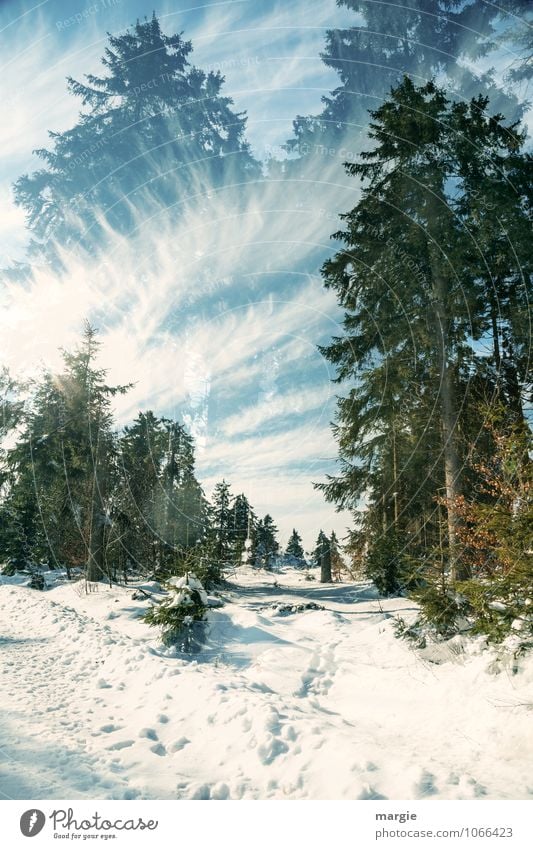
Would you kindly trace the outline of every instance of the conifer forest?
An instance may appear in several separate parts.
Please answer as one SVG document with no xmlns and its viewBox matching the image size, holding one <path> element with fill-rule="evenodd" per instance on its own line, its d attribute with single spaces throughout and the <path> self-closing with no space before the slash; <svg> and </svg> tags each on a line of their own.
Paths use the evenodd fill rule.
<svg viewBox="0 0 533 849">
<path fill-rule="evenodd" d="M 354 0 L 208 4 L 197 8 L 171 0 L 154 11 L 139 0 L 49 1 L 30 11 L 20 0 L 7 0 L 0 8 L 4 60 L 0 238 L 0 663 L 0 799 L 162 799 L 531 800 L 533 677 L 533 166 L 533 7 L 528 0 L 401 0 L 397 4 Z"/>
</svg>

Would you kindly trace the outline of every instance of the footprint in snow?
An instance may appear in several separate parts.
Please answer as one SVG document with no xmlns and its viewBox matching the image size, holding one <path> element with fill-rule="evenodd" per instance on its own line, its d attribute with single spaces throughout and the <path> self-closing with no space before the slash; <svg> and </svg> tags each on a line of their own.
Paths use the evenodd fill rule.
<svg viewBox="0 0 533 849">
<path fill-rule="evenodd" d="M 153 741 L 158 741 L 158 736 L 155 730 L 151 728 L 142 728 L 139 732 L 139 737 L 147 738 Z"/>
<path fill-rule="evenodd" d="M 192 800 L 211 800 L 211 787 L 207 784 L 203 784 L 192 790 L 188 798 Z"/>
<path fill-rule="evenodd" d="M 178 741 L 174 742 L 170 747 L 170 752 L 176 752 L 181 750 L 192 741 L 185 737 L 181 737 Z"/>
<path fill-rule="evenodd" d="M 230 799 L 230 790 L 227 784 L 223 782 L 219 782 L 212 787 L 210 793 L 210 798 L 213 800 L 225 800 Z"/>
<path fill-rule="evenodd" d="M 283 728 L 282 733 L 283 738 L 288 741 L 293 742 L 296 740 L 298 735 L 293 726 L 288 725 Z"/>
<path fill-rule="evenodd" d="M 106 746 L 107 750 L 114 751 L 123 749 L 134 745 L 134 740 L 126 740 L 124 741 L 120 741 L 113 744 L 107 747 Z"/>
<path fill-rule="evenodd" d="M 435 783 L 435 776 L 426 770 L 423 770 L 419 780 L 416 784 L 414 789 L 419 798 L 422 798 L 436 794 L 438 792 Z"/>
<path fill-rule="evenodd" d="M 385 796 L 376 791 L 371 785 L 364 785 L 364 786 L 361 792 L 358 796 L 358 800 L 386 800 L 388 797 Z"/>
<path fill-rule="evenodd" d="M 123 795 L 123 799 L 126 800 L 132 800 L 138 798 L 140 795 L 140 791 L 133 789 L 128 789 L 124 791 Z"/>
<path fill-rule="evenodd" d="M 282 740 L 271 735 L 268 735 L 266 740 L 258 746 L 257 753 L 260 761 L 265 765 L 270 765 L 278 756 L 287 752 L 289 747 Z"/>
<path fill-rule="evenodd" d="M 158 743 L 150 747 L 151 751 L 155 754 L 159 756 L 166 756 L 167 752 L 165 748 L 161 743 Z"/>
</svg>

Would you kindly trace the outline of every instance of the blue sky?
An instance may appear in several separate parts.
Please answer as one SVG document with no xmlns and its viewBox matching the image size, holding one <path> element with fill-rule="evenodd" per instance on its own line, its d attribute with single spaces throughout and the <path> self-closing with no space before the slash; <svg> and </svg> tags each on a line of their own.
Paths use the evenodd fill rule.
<svg viewBox="0 0 533 849">
<path fill-rule="evenodd" d="M 7 284 L 2 293 L 4 312 L 0 320 L 1 358 L 16 373 L 32 373 L 39 361 L 53 367 L 59 364 L 58 346 L 74 346 L 85 316 L 101 330 L 102 358 L 112 382 L 137 381 L 132 392 L 120 399 L 116 418 L 123 425 L 144 408 L 183 419 L 196 439 L 199 477 L 208 492 L 224 476 L 236 493 L 244 490 L 258 513 L 272 512 L 285 543 L 293 526 L 303 533 L 305 546 L 311 548 L 320 528 L 344 536 L 350 516 L 336 513 L 311 486 L 335 469 L 336 448 L 330 429 L 338 387 L 332 384 L 333 369 L 316 348 L 339 332 L 341 315 L 332 294 L 324 290 L 318 269 L 334 248 L 329 235 L 338 228 L 337 213 L 354 207 L 358 187 L 345 176 L 342 166 L 346 151 L 314 157 L 313 181 L 320 186 L 321 206 L 308 200 L 305 186 L 269 185 L 254 194 L 241 217 L 231 216 L 220 194 L 209 198 L 209 215 L 200 210 L 183 224 L 149 229 L 143 234 L 146 262 L 139 263 L 121 240 L 98 266 L 69 259 L 67 275 L 60 280 L 44 269 L 37 272 L 31 289 Z M 203 69 L 220 69 L 226 77 L 225 91 L 248 116 L 247 137 L 257 158 L 265 159 L 290 137 L 293 117 L 320 112 L 321 98 L 338 84 L 337 76 L 320 61 L 326 29 L 358 24 L 357 15 L 338 8 L 333 0 L 235 0 L 199 4 L 167 1 L 154 7 L 167 34 L 181 31 L 193 44 L 192 62 Z M 10 185 L 22 173 L 40 165 L 31 150 L 47 145 L 47 130 L 62 131 L 75 122 L 80 103 L 66 92 L 65 77 L 99 72 L 107 32 L 120 33 L 138 17 L 151 16 L 154 5 L 134 0 L 43 0 L 34 4 L 5 0 L 0 6 L 3 119 L 0 140 L 4 156 L 0 165 L 0 246 L 4 264 L 23 257 L 26 238 L 23 213 L 13 205 Z"/>
</svg>

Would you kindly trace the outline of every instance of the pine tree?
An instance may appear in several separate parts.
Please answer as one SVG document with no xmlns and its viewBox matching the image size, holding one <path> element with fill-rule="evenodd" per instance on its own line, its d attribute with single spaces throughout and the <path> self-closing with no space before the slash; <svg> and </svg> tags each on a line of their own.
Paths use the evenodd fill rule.
<svg viewBox="0 0 533 849">
<path fill-rule="evenodd" d="M 300 566 L 305 564 L 305 559 L 304 550 L 302 546 L 302 539 L 299 533 L 294 528 L 288 542 L 285 553 L 296 561 L 296 565 Z"/>
<path fill-rule="evenodd" d="M 320 581 L 323 583 L 328 583 L 332 581 L 332 569 L 331 548 L 330 541 L 321 529 L 318 537 L 314 555 L 316 565 L 320 567 Z"/>
<path fill-rule="evenodd" d="M 279 543 L 277 539 L 278 530 L 271 516 L 267 513 L 263 519 L 258 521 L 253 531 L 252 562 L 256 567 L 270 569 L 276 556 L 279 551 Z"/>
<path fill-rule="evenodd" d="M 429 11 L 427 0 L 414 0 L 408 4 L 369 3 L 365 0 L 339 0 L 339 4 L 358 14 L 353 27 L 328 30 L 322 58 L 327 67 L 335 71 L 340 77 L 339 86 L 323 99 L 324 107 L 319 115 L 300 116 L 295 120 L 293 136 L 287 143 L 288 150 L 299 154 L 299 159 L 283 164 L 284 170 L 298 174 L 309 163 L 323 162 L 328 151 L 347 149 L 355 153 L 359 152 L 368 124 L 368 110 L 376 110 L 387 97 L 391 87 L 397 86 L 403 75 L 409 75 L 413 81 L 429 80 L 438 76 L 444 85 L 457 93 L 457 99 L 468 99 L 481 92 L 488 97 L 496 108 L 516 119 L 521 116 L 523 109 L 512 92 L 496 83 L 493 73 L 477 74 L 473 68 L 473 63 L 497 45 L 502 24 L 507 25 L 507 40 L 516 56 L 516 42 L 526 37 L 527 24 L 516 33 L 509 24 L 521 21 L 514 16 L 515 8 L 503 10 L 498 6 L 479 0 L 461 4 L 454 0 L 442 0 Z M 524 0 L 517 0 L 517 7 L 524 6 Z"/>
<path fill-rule="evenodd" d="M 123 572 L 126 560 L 143 569 L 147 563 L 161 575 L 181 573 L 188 562 L 190 549 L 197 546 L 204 538 L 207 525 L 207 503 L 195 475 L 193 442 L 183 425 L 166 418 L 158 418 L 151 412 L 139 413 L 132 425 L 126 427 L 119 440 L 120 454 L 120 490 L 116 498 L 115 516 L 117 552 Z"/>
<path fill-rule="evenodd" d="M 22 562 L 43 562 L 70 570 L 74 567 L 83 567 L 87 581 L 96 581 L 107 575 L 106 546 L 111 517 L 116 449 L 115 436 L 112 429 L 111 398 L 128 390 L 127 386 L 111 387 L 105 383 L 106 372 L 95 365 L 98 348 L 95 330 L 87 323 L 81 345 L 73 352 L 63 351 L 64 369 L 58 374 L 45 373 L 34 387 L 32 397 L 24 413 L 22 430 L 15 446 L 8 452 L 9 484 L 4 506 L 11 525 L 11 553 Z"/>
<path fill-rule="evenodd" d="M 156 524 L 161 544 L 161 559 L 172 562 L 182 551 L 194 545 L 202 539 L 206 522 L 206 506 L 202 490 L 195 477 L 194 470 L 194 451 L 192 439 L 182 424 L 164 418 L 161 423 L 164 430 L 165 451 L 160 476 L 160 484 L 156 501 Z"/>
<path fill-rule="evenodd" d="M 214 542 L 213 554 L 221 570 L 231 562 L 233 551 L 234 527 L 234 513 L 232 504 L 233 500 L 230 489 L 230 484 L 223 480 L 214 487 L 212 499 L 211 532 Z"/>
<path fill-rule="evenodd" d="M 184 199 L 211 187 L 235 184 L 260 176 L 260 167 L 252 157 L 244 137 L 245 117 L 232 110 L 232 100 L 222 94 L 223 78 L 219 72 L 204 72 L 188 64 L 192 46 L 178 34 L 166 37 L 155 14 L 150 20 L 139 21 L 123 35 L 110 35 L 103 59 L 104 75 L 87 75 L 85 83 L 68 78 L 69 93 L 80 99 L 84 110 L 75 126 L 63 133 L 50 133 L 51 147 L 36 152 L 45 165 L 41 170 L 18 179 L 15 189 L 17 201 L 26 212 L 33 237 L 33 252 L 59 261 L 58 247 L 72 251 L 79 245 L 92 252 L 105 246 L 109 229 L 128 234 L 156 215 L 183 213 Z"/>
<path fill-rule="evenodd" d="M 368 531 L 399 539 L 405 534 L 406 546 L 428 545 L 426 521 L 437 534 L 435 495 L 444 488 L 451 581 L 467 577 L 465 564 L 459 560 L 457 500 L 464 486 L 464 445 L 459 435 L 468 418 L 469 396 L 465 393 L 477 371 L 483 386 L 477 343 L 490 327 L 483 287 L 488 284 L 473 261 L 469 225 L 475 223 L 469 204 L 480 190 L 471 178 L 473 157 L 487 173 L 516 155 L 522 141 L 514 126 L 504 126 L 501 116 L 486 118 L 487 101 L 481 97 L 468 104 L 449 104 L 444 92 L 431 83 L 417 89 L 407 77 L 384 105 L 373 113 L 370 133 L 374 149 L 362 154 L 360 163 L 346 165 L 347 172 L 369 183 L 358 206 L 343 217 L 347 230 L 334 235 L 346 244 L 323 268 L 326 286 L 334 289 L 345 311 L 344 334 L 321 350 L 337 367 L 338 380 L 351 380 L 353 388 L 339 403 L 335 430 L 340 448 L 342 474 L 321 486 L 328 499 L 356 511 L 364 493 L 370 508 Z M 417 517 L 424 516 L 424 527 L 417 526 Z"/>
<path fill-rule="evenodd" d="M 333 580 L 340 581 L 342 580 L 342 575 L 344 568 L 344 564 L 339 543 L 335 531 L 332 531 L 329 540 L 331 563 L 331 571 Z"/>
<path fill-rule="evenodd" d="M 208 599 L 204 587 L 194 574 L 187 573 L 182 577 L 169 579 L 166 583 L 166 587 L 169 591 L 170 595 L 159 604 L 151 607 L 144 616 L 144 620 L 150 625 L 160 627 L 163 644 L 170 646 L 175 645 L 181 650 L 187 652 L 199 648 L 194 630 L 195 624 L 203 622 L 206 617 Z"/>
<path fill-rule="evenodd" d="M 232 530 L 233 552 L 233 559 L 236 564 L 241 564 L 244 556 L 246 541 L 250 539 L 255 520 L 255 516 L 252 508 L 246 496 L 241 493 L 234 498 L 233 507 L 233 525 Z"/>
<path fill-rule="evenodd" d="M 498 37 L 497 43 L 502 44 L 506 50 L 511 52 L 512 58 L 507 74 L 508 81 L 515 82 L 529 81 L 533 76 L 533 11 L 528 0 L 507 0 L 506 11 L 513 16 Z"/>
<path fill-rule="evenodd" d="M 115 506 L 114 526 L 116 531 L 116 539 L 112 540 L 110 549 L 125 580 L 129 569 L 135 568 L 142 573 L 148 564 L 153 568 L 158 566 L 160 549 L 156 522 L 157 502 L 164 459 L 165 445 L 165 433 L 161 420 L 150 411 L 145 413 L 140 412 L 132 424 L 125 427 L 119 438 L 118 449 L 119 483 Z"/>
<path fill-rule="evenodd" d="M 311 554 L 311 561 L 315 567 L 320 567 L 322 555 L 330 543 L 325 533 L 324 533 L 322 529 L 319 532 L 314 548 Z"/>
</svg>

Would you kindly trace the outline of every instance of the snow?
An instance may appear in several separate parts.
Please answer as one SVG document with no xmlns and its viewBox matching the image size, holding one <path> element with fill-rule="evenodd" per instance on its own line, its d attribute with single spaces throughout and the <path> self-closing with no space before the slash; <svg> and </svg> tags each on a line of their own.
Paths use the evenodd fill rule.
<svg viewBox="0 0 533 849">
<path fill-rule="evenodd" d="M 393 635 L 396 615 L 411 622 L 417 611 L 409 599 L 379 600 L 368 583 L 321 585 L 293 569 L 270 575 L 240 568 L 220 595 L 224 607 L 210 609 L 205 649 L 196 655 L 184 655 L 162 645 L 157 632 L 139 619 L 151 602 L 130 588 L 104 587 L 86 596 L 76 585 L 58 582 L 44 593 L 29 589 L 21 578 L 3 578 L 0 587 L 0 644 L 3 712 L 0 721 L 0 797 L 42 799 L 524 799 L 533 797 L 531 725 L 533 705 L 533 657 L 515 661 L 508 652 L 487 648 L 483 639 L 463 636 L 418 650 Z M 279 615 L 280 605 L 298 607 L 312 602 L 322 610 L 311 607 Z M 157 593 L 157 585 L 144 583 L 142 589 Z"/>
</svg>

